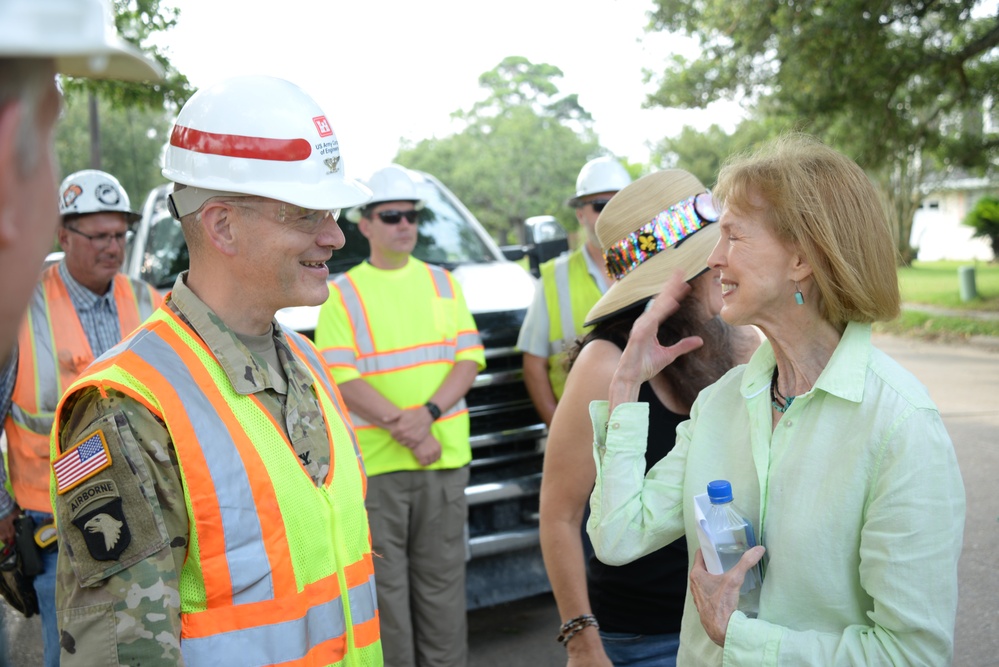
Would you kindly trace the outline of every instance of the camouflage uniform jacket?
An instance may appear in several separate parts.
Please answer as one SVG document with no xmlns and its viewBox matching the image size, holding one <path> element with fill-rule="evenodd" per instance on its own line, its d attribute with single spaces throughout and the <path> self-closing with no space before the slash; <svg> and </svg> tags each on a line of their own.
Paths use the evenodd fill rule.
<svg viewBox="0 0 999 667">
<path fill-rule="evenodd" d="M 85 499 L 75 498 L 72 490 L 54 498 L 59 531 L 59 553 L 56 602 L 61 641 L 61 665 L 97 667 L 108 665 L 176 666 L 185 664 L 180 649 L 181 623 L 179 577 L 188 551 L 189 519 L 175 448 L 163 423 L 139 402 L 111 389 L 104 398 L 95 388 L 85 388 L 66 401 L 56 433 L 63 452 L 98 429 L 104 434 L 112 464 L 87 481 L 89 489 L 96 480 L 111 498 L 118 496 L 131 536 L 129 545 L 113 560 L 95 558 L 85 540 L 83 528 L 73 524 L 73 509 Z M 312 377 L 293 355 L 284 334 L 275 322 L 273 338 L 285 378 L 240 342 L 234 333 L 185 285 L 181 275 L 165 305 L 191 326 L 207 345 L 240 395 L 255 395 L 283 427 L 304 467 L 318 486 L 322 484 L 331 462 L 325 423 L 312 387 Z"/>
</svg>

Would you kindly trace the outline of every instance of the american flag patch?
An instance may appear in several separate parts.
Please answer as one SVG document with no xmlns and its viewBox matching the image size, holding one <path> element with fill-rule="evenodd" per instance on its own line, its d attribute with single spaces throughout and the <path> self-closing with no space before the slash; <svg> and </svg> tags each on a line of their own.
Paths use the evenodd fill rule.
<svg viewBox="0 0 999 667">
<path fill-rule="evenodd" d="M 53 464 L 57 493 L 62 494 L 111 465 L 111 460 L 105 439 L 102 431 L 98 430 L 89 435 L 57 458 Z"/>
</svg>

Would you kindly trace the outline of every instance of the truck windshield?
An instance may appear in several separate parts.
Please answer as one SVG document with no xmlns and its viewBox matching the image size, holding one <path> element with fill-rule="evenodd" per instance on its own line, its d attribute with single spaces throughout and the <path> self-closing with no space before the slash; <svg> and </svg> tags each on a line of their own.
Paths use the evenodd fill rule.
<svg viewBox="0 0 999 667">
<path fill-rule="evenodd" d="M 428 179 L 422 179 L 417 183 L 420 194 L 427 204 L 420 213 L 417 244 L 413 253 L 415 257 L 429 263 L 451 267 L 466 263 L 479 263 L 493 261 L 497 259 L 474 225 L 470 224 L 465 214 L 455 206 L 450 197 L 435 183 Z M 370 253 L 368 241 L 360 232 L 357 225 L 347 220 L 342 214 L 339 223 L 346 237 L 345 247 L 335 252 L 328 264 L 332 272 L 342 272 L 366 259 Z M 418 173 L 414 172 L 414 177 L 420 177 Z"/>
</svg>

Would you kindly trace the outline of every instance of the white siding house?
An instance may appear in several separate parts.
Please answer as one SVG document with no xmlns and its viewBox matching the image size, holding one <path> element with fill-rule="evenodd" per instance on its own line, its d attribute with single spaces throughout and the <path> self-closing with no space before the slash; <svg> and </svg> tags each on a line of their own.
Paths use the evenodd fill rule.
<svg viewBox="0 0 999 667">
<path fill-rule="evenodd" d="M 911 245 L 918 250 L 917 259 L 924 261 L 947 260 L 970 260 L 992 261 L 994 257 L 990 243 L 985 238 L 972 238 L 973 229 L 963 224 L 964 218 L 982 196 L 999 193 L 999 185 L 984 178 L 961 178 L 945 180 L 924 189 L 924 200 L 914 216 L 910 239 Z"/>
</svg>

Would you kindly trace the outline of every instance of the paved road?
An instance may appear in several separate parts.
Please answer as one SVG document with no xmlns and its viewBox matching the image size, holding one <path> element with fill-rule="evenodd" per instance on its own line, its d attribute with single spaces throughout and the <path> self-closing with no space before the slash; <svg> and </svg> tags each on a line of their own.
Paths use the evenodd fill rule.
<svg viewBox="0 0 999 667">
<path fill-rule="evenodd" d="M 925 383 L 942 414 L 955 446 L 966 488 L 968 508 L 962 558 L 959 566 L 960 594 L 953 667 L 999 667 L 999 573 L 995 570 L 999 552 L 999 431 L 999 350 L 995 346 L 934 344 L 898 338 L 878 337 L 875 342 Z M 564 665 L 564 652 L 554 639 L 560 620 L 550 594 L 469 613 L 470 667 L 536 667 Z M 1 622 L 14 651 L 8 658 L 0 651 L 0 666 L 33 667 L 40 664 L 37 619 L 26 620 L 8 612 Z M 0 603 L 0 616 L 8 611 Z"/>
</svg>

